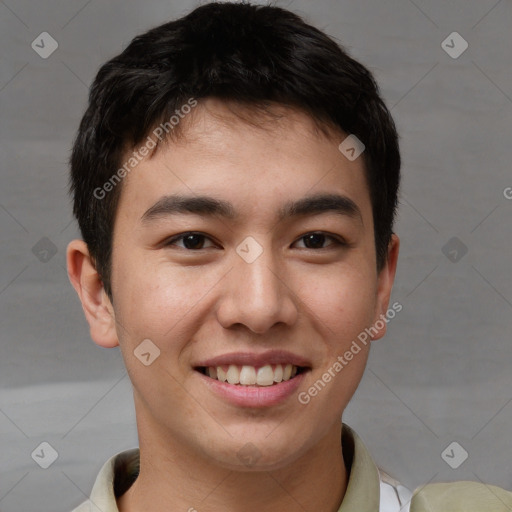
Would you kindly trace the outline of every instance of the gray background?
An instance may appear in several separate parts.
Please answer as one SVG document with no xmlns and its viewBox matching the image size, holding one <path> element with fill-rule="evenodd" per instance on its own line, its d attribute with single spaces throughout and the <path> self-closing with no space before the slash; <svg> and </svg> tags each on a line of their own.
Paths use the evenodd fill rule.
<svg viewBox="0 0 512 512">
<path fill-rule="evenodd" d="M 403 241 L 392 301 L 402 302 L 403 309 L 390 324 L 387 337 L 375 343 L 364 379 L 343 419 L 363 437 L 377 462 L 411 489 L 429 481 L 480 480 L 512 490 L 512 388 L 511 361 L 512 274 L 510 270 L 512 230 L 512 202 L 503 193 L 512 185 L 511 161 L 512 81 L 512 1 L 387 0 L 305 1 L 281 2 L 333 36 L 375 73 L 401 134 L 404 177 L 397 231 Z M 67 162 L 72 140 L 85 106 L 87 90 L 100 64 L 121 51 L 135 35 L 167 20 L 183 15 L 198 3 L 188 1 L 0 0 L 0 39 L 1 43 L 0 110 L 1 127 L 0 258 L 1 355 L 0 360 L 0 511 L 68 511 L 85 499 L 102 464 L 114 453 L 137 445 L 130 384 L 118 349 L 100 349 L 90 339 L 78 298 L 69 284 L 65 269 L 65 246 L 77 233 L 67 194 Z M 30 456 L 42 441 L 52 444 L 59 458 L 45 471 Z M 30 45 L 45 30 L 60 46 L 47 60 L 40 57 Z M 470 44 L 459 58 L 451 58 L 440 44 L 455 30 Z M 440 455 L 454 440 L 468 452 L 468 459 L 453 470 Z M 452 464 L 461 460 L 462 447 L 450 452 Z M 455 236 L 459 247 L 445 244 Z"/>
</svg>

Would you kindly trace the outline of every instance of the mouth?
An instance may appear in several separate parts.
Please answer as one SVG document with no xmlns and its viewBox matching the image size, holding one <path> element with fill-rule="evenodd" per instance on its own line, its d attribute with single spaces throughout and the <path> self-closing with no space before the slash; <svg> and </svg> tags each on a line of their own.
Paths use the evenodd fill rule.
<svg viewBox="0 0 512 512">
<path fill-rule="evenodd" d="M 194 370 L 211 379 L 221 382 L 242 387 L 271 387 L 290 380 L 306 372 L 309 368 L 303 366 L 299 366 L 289 363 L 284 364 L 267 364 L 259 366 L 228 364 L 230 365 L 210 366 L 203 366 L 195 367 Z"/>
</svg>

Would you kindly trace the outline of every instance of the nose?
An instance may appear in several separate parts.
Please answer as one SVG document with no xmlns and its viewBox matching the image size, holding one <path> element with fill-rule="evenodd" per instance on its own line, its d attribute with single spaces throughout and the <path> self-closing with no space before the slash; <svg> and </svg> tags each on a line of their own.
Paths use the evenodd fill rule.
<svg viewBox="0 0 512 512">
<path fill-rule="evenodd" d="M 256 260 L 249 263 L 240 257 L 236 256 L 234 266 L 227 275 L 225 286 L 217 311 L 217 317 L 222 326 L 227 329 L 243 325 L 255 333 L 262 334 L 277 324 L 293 325 L 298 318 L 297 299 L 295 294 L 292 279 L 283 269 L 283 265 L 278 263 L 271 250 L 267 247 Z"/>
</svg>

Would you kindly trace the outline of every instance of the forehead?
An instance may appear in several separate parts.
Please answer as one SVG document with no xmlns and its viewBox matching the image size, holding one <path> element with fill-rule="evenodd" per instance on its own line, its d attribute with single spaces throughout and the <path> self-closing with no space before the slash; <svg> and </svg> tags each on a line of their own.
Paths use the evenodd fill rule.
<svg viewBox="0 0 512 512">
<path fill-rule="evenodd" d="M 150 157 L 145 157 L 124 180 L 119 209 L 129 205 L 131 211 L 149 208 L 164 195 L 176 193 L 182 195 L 212 195 L 237 204 L 237 213 L 253 214 L 264 209 L 274 209 L 277 216 L 283 213 L 283 204 L 307 195 L 337 192 L 353 200 L 366 217 L 371 211 L 363 158 L 349 161 L 337 148 L 347 135 L 330 129 L 325 135 L 313 119 L 301 111 L 283 106 L 275 106 L 267 113 L 222 102 L 208 98 L 180 120 L 178 136 L 171 137 Z"/>
</svg>

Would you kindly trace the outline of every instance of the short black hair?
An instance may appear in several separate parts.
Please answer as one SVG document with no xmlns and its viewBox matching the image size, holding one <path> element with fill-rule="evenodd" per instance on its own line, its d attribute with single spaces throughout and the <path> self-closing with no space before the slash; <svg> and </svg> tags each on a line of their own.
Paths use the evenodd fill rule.
<svg viewBox="0 0 512 512">
<path fill-rule="evenodd" d="M 211 97 L 257 109 L 276 103 L 300 109 L 320 125 L 354 135 L 365 144 L 364 165 L 373 211 L 375 244 L 378 270 L 385 264 L 395 216 L 400 178 L 400 157 L 397 132 L 392 118 L 380 95 L 377 83 L 369 70 L 351 57 L 334 40 L 290 11 L 276 6 L 213 2 L 198 7 L 182 18 L 164 24 L 134 38 L 124 51 L 101 66 L 91 87 L 88 107 L 81 121 L 71 154 L 71 191 L 74 197 L 73 212 L 107 293 L 112 298 L 110 280 L 113 228 L 122 186 L 112 180 L 126 175 L 119 168 L 128 151 L 140 145 L 154 129 L 187 103 Z"/>
</svg>

